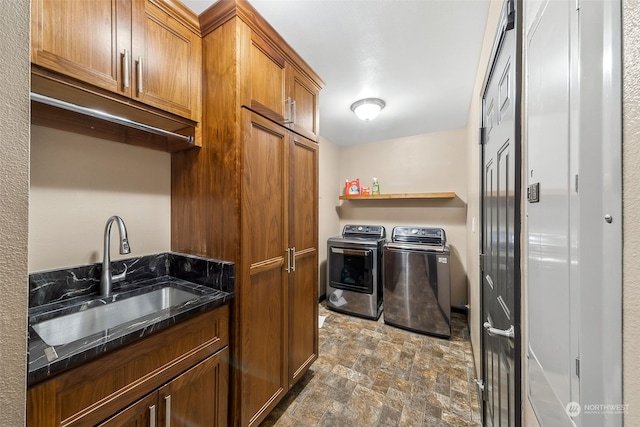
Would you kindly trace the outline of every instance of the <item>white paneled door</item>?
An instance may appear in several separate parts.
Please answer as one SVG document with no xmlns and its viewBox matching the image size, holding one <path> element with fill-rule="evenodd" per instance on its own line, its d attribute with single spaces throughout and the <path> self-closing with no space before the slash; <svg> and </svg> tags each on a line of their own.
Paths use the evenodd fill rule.
<svg viewBox="0 0 640 427">
<path fill-rule="evenodd" d="M 622 258 L 621 89 L 621 2 L 605 1 L 544 0 L 533 6 L 526 23 L 526 129 L 526 185 L 538 195 L 525 203 L 526 223 L 526 299 L 527 349 L 526 384 L 527 398 L 540 425 L 594 427 L 622 426 L 627 408 L 624 404 L 622 389 Z"/>
</svg>

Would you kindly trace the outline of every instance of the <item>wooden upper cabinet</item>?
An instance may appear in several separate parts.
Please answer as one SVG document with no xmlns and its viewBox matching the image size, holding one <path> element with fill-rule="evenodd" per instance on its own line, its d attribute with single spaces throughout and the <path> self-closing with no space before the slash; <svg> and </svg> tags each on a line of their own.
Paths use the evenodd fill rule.
<svg viewBox="0 0 640 427">
<path fill-rule="evenodd" d="M 262 38 L 253 32 L 251 36 L 251 61 L 250 65 L 251 83 L 251 101 L 248 107 L 262 115 L 292 130 L 313 140 L 317 140 L 318 135 L 318 107 L 320 87 L 311 79 L 300 71 L 280 53 Z"/>
<path fill-rule="evenodd" d="M 190 28 L 177 14 L 169 13 L 169 7 L 160 8 L 164 3 L 158 0 L 32 0 L 32 63 L 56 72 L 195 121 L 200 121 L 202 47 L 197 28 Z"/>
<path fill-rule="evenodd" d="M 131 39 L 131 2 L 120 0 L 103 0 L 97 1 L 75 0 L 32 0 L 31 12 L 32 16 L 31 59 L 33 63 L 114 92 L 130 95 L 130 89 L 126 90 L 122 84 L 122 57 L 125 50 L 130 49 Z"/>
<path fill-rule="evenodd" d="M 308 77 L 293 67 L 289 67 L 288 80 L 288 97 L 291 101 L 290 107 L 291 111 L 289 118 L 289 127 L 294 131 L 313 140 L 317 140 L 319 133 L 318 122 L 319 124 L 319 96 L 320 88 Z"/>
<path fill-rule="evenodd" d="M 285 124 L 286 70 L 284 58 L 253 32 L 251 43 L 251 63 L 250 67 L 251 71 L 251 103 L 249 107 L 260 114 L 280 124 Z"/>
<path fill-rule="evenodd" d="M 198 116 L 200 101 L 200 92 L 202 76 L 202 47 L 200 37 L 175 19 L 172 15 L 164 11 L 151 1 L 146 1 L 133 9 L 133 28 L 131 68 L 133 92 L 131 96 L 142 102 L 199 122 Z"/>
</svg>

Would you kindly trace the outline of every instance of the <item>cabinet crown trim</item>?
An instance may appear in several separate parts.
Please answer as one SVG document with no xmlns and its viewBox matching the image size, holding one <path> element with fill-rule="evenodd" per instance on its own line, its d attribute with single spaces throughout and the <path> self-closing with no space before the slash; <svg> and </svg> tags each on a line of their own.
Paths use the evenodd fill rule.
<svg viewBox="0 0 640 427">
<path fill-rule="evenodd" d="M 171 0 L 149 0 L 149 1 L 188 28 L 194 33 L 200 36 L 201 32 L 198 16 L 194 12 L 179 1 Z"/>
<path fill-rule="evenodd" d="M 216 3 L 199 15 L 199 20 L 202 38 L 226 22 L 237 17 L 248 26 L 253 31 L 261 37 L 277 47 L 281 54 L 288 58 L 292 65 L 310 78 L 319 89 L 324 88 L 325 83 L 313 70 L 298 54 L 259 13 L 250 3 L 244 0 L 224 0 Z"/>
</svg>

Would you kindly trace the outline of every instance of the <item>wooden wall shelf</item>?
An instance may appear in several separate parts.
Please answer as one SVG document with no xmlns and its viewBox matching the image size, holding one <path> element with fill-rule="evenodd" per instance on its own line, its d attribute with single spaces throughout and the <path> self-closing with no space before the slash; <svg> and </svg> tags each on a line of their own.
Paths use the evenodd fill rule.
<svg viewBox="0 0 640 427">
<path fill-rule="evenodd" d="M 369 195 L 342 195 L 338 198 L 341 200 L 383 200 L 396 199 L 394 200 L 403 199 L 453 199 L 457 196 L 455 192 L 433 192 L 429 193 L 399 193 L 391 194 Z"/>
</svg>

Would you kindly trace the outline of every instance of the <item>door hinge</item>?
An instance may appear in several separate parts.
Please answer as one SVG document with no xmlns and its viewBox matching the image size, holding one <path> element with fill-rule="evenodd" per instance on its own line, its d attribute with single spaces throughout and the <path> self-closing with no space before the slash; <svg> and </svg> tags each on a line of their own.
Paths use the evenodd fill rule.
<svg viewBox="0 0 640 427">
<path fill-rule="evenodd" d="M 576 376 L 579 377 L 580 377 L 580 358 L 576 358 L 575 361 L 575 366 Z"/>
<path fill-rule="evenodd" d="M 574 178 L 575 178 L 574 181 L 575 192 L 578 193 L 579 189 L 579 176 L 577 173 Z"/>
<path fill-rule="evenodd" d="M 479 128 L 479 145 L 484 145 L 485 141 L 485 132 L 486 128 L 484 126 Z"/>
<path fill-rule="evenodd" d="M 480 254 L 479 257 L 479 269 L 480 271 L 484 271 L 485 264 L 486 254 Z"/>
</svg>

